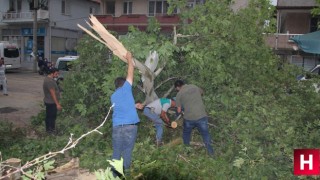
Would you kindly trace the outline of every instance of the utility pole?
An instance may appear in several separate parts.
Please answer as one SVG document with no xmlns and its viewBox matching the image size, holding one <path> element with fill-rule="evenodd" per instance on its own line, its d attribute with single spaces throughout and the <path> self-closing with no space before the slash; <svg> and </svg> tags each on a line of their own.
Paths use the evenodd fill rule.
<svg viewBox="0 0 320 180">
<path fill-rule="evenodd" d="M 34 0 L 34 5 L 33 3 L 34 9 L 34 13 L 33 30 L 33 52 L 34 56 L 33 67 L 33 71 L 36 72 L 37 72 L 37 67 L 38 57 L 39 59 L 38 55 L 37 38 L 37 28 L 38 30 L 37 21 L 37 16 L 38 4 L 38 0 Z"/>
</svg>

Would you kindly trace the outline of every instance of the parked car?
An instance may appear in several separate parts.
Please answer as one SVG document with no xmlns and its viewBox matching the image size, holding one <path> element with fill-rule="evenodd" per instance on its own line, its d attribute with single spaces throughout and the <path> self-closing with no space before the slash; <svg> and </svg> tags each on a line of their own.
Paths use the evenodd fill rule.
<svg viewBox="0 0 320 180">
<path fill-rule="evenodd" d="M 61 92 L 63 91 L 62 85 L 61 84 L 61 80 L 62 82 L 64 78 L 68 71 L 70 71 L 72 68 L 72 64 L 71 62 L 76 60 L 80 57 L 78 56 L 67 56 L 63 57 L 59 57 L 56 62 L 55 67 L 56 68 L 59 70 L 59 76 L 56 80 L 58 86 Z"/>
<path fill-rule="evenodd" d="M 59 57 L 56 62 L 55 67 L 56 68 L 59 70 L 59 79 L 63 79 L 64 75 L 69 71 L 70 71 L 72 67 L 71 62 L 76 60 L 80 57 L 78 56 L 67 56 L 63 57 Z"/>
</svg>

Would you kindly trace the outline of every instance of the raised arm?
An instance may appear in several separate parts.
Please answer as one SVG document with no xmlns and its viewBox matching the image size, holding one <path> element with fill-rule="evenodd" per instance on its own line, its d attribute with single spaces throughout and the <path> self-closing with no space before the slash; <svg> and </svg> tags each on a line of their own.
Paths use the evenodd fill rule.
<svg viewBox="0 0 320 180">
<path fill-rule="evenodd" d="M 131 52 L 128 51 L 125 58 L 127 59 L 128 67 L 127 71 L 127 75 L 126 79 L 132 86 L 133 80 L 133 75 L 134 71 L 133 58 Z"/>
</svg>

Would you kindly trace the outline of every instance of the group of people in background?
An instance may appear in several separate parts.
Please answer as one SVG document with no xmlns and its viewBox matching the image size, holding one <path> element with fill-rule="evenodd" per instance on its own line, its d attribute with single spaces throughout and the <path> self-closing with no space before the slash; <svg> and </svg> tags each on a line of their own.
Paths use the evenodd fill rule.
<svg viewBox="0 0 320 180">
<path fill-rule="evenodd" d="M 39 68 L 38 73 L 41 75 L 45 75 L 49 74 L 49 71 L 54 68 L 53 63 L 47 60 L 49 59 L 45 58 L 44 58 L 40 56 L 38 62 L 38 70 Z"/>
<path fill-rule="evenodd" d="M 174 84 L 175 88 L 178 91 L 175 102 L 173 99 L 161 98 L 156 100 L 146 105 L 139 103 L 135 103 L 132 90 L 134 67 L 133 58 L 131 53 L 127 52 L 126 57 L 128 65 L 127 74 L 126 78 L 120 77 L 116 78 L 115 83 L 116 90 L 111 97 L 111 101 L 114 106 L 112 120 L 113 125 L 112 134 L 112 144 L 113 150 L 112 159 L 119 159 L 123 156 L 125 172 L 130 168 L 132 153 L 137 136 L 139 117 L 136 109 L 142 110 L 144 115 L 148 117 L 152 121 L 153 121 L 156 128 L 156 141 L 157 145 L 162 144 L 163 123 L 169 124 L 170 121 L 167 115 L 167 110 L 171 107 L 176 107 L 178 113 L 183 113 L 184 122 L 183 123 L 183 141 L 185 145 L 190 145 L 191 135 L 193 128 L 197 128 L 203 139 L 206 148 L 209 155 L 213 157 L 214 151 L 211 143 L 211 139 L 208 126 L 208 118 L 202 98 L 203 91 L 198 87 L 196 85 L 186 84 L 181 80 L 177 80 Z"/>
</svg>

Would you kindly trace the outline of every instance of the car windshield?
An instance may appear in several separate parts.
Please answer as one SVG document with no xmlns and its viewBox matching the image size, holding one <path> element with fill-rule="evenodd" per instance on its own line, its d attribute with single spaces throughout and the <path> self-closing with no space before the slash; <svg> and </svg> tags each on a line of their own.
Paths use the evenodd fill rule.
<svg viewBox="0 0 320 180">
<path fill-rule="evenodd" d="M 69 66 L 69 61 L 60 61 L 58 66 L 58 70 L 68 71 L 70 67 L 69 68 L 70 64 Z"/>
</svg>

